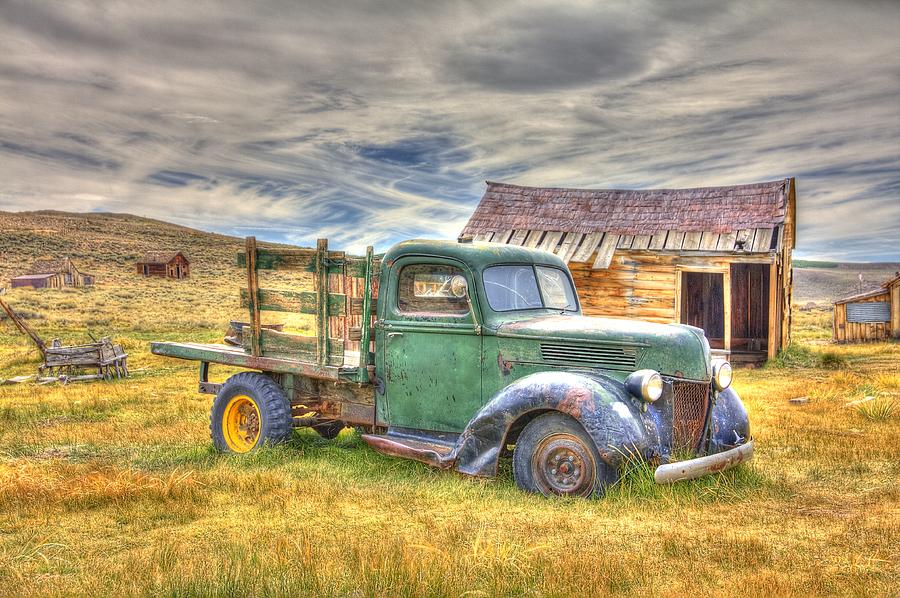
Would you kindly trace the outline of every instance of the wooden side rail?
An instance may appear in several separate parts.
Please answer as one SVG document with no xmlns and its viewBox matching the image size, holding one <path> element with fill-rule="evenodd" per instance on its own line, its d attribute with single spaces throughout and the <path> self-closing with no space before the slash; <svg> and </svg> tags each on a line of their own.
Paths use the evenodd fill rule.
<svg viewBox="0 0 900 598">
<path fill-rule="evenodd" d="M 319 259 L 319 249 L 287 248 L 257 248 L 256 266 L 258 270 L 292 270 L 317 273 L 317 259 Z M 364 258 L 346 255 L 344 251 L 327 251 L 327 242 L 324 257 L 325 265 L 329 274 L 345 274 L 352 277 L 364 278 L 366 263 Z M 247 266 L 247 257 L 244 253 L 237 255 L 237 266 Z"/>
<path fill-rule="evenodd" d="M 254 237 L 247 237 L 245 250 L 237 259 L 238 264 L 247 267 L 247 287 L 240 290 L 241 305 L 249 310 L 251 324 L 242 330 L 243 344 L 246 351 L 254 357 L 273 356 L 313 361 L 320 366 L 342 366 L 347 343 L 359 341 L 360 345 L 360 358 L 357 379 L 358 383 L 368 383 L 368 368 L 370 364 L 371 318 L 377 308 L 372 286 L 379 257 L 374 256 L 373 247 L 368 247 L 365 258 L 349 256 L 342 252 L 328 250 L 327 239 L 318 240 L 316 249 L 272 248 L 259 248 Z M 315 315 L 315 336 L 294 335 L 263 329 L 260 322 L 260 311 L 271 311 Z M 313 273 L 314 291 L 279 290 L 259 288 L 259 270 L 292 270 Z M 359 319 L 360 326 L 350 326 L 350 318 Z M 350 279 L 363 279 L 362 289 Z M 363 297 L 350 297 L 354 287 Z M 342 338 L 332 338 L 331 329 Z M 331 292 L 333 288 L 343 292 Z"/>
<path fill-rule="evenodd" d="M 297 291 L 264 289 L 260 288 L 257 293 L 258 306 L 260 311 L 271 311 L 314 315 L 318 313 L 318 293 L 309 291 Z M 343 294 L 329 293 L 328 300 L 329 305 L 328 314 L 331 318 L 345 315 L 347 297 Z M 244 288 L 240 290 L 242 307 L 249 308 L 251 299 L 249 289 Z M 358 312 L 361 313 L 361 304 Z"/>
<path fill-rule="evenodd" d="M 262 329 L 258 341 L 262 355 L 268 357 L 297 359 L 301 361 L 317 362 L 319 350 L 319 336 L 314 337 L 280 332 L 268 329 Z M 343 339 L 337 338 L 328 339 L 327 361 L 319 365 L 342 366 L 344 357 Z M 251 349 L 250 327 L 244 327 L 242 334 L 244 351 Z"/>
</svg>

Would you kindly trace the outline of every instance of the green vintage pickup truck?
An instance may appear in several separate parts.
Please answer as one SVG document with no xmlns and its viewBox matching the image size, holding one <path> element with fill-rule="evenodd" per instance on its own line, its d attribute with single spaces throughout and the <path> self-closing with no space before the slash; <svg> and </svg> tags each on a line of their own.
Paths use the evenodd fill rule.
<svg viewBox="0 0 900 598">
<path fill-rule="evenodd" d="M 163 342 L 151 344 L 155 354 L 200 362 L 200 391 L 215 394 L 209 424 L 216 449 L 240 453 L 289 440 L 295 427 L 308 426 L 331 438 L 346 426 L 355 426 L 374 450 L 475 476 L 496 476 L 500 458 L 512 456 L 514 479 L 523 490 L 550 495 L 597 496 L 618 480 L 625 461 L 638 458 L 656 464 L 656 482 L 667 483 L 721 471 L 752 458 L 753 446 L 746 409 L 731 387 L 732 369 L 726 362 L 713 360 L 703 331 L 694 327 L 584 316 L 566 264 L 553 254 L 509 245 L 417 240 L 398 243 L 379 259 L 370 248 L 363 258 L 329 250 L 324 239 L 313 249 L 262 248 L 251 237 L 237 262 L 246 266 L 248 285 L 240 294 L 250 320 L 236 332 L 238 346 Z M 316 336 L 290 334 L 263 326 L 259 312 L 268 310 L 315 315 Z M 259 277 L 269 270 L 300 270 L 315 279 L 314 291 L 262 288 Z M 246 368 L 220 385 L 209 380 L 212 363 Z"/>
</svg>

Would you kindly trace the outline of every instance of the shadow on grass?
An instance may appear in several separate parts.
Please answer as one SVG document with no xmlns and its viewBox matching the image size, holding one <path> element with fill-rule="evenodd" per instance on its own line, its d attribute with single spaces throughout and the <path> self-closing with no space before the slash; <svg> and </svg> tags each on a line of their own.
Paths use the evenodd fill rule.
<svg viewBox="0 0 900 598">
<path fill-rule="evenodd" d="M 558 508 L 568 503 L 585 504 L 581 499 L 550 499 L 522 493 L 515 484 L 510 459 L 501 459 L 497 478 L 487 480 L 473 479 L 451 471 L 441 471 L 413 461 L 384 456 L 369 448 L 353 430 L 346 430 L 335 440 L 326 440 L 313 431 L 297 430 L 289 442 L 278 446 L 267 446 L 248 454 L 240 455 L 217 453 L 210 443 L 137 448 L 113 447 L 74 447 L 64 456 L 71 460 L 127 464 L 140 470 L 160 472 L 176 469 L 210 471 L 222 468 L 235 472 L 269 472 L 294 480 L 308 480 L 321 476 L 344 481 L 341 485 L 390 484 L 398 490 L 416 491 L 424 487 L 444 494 L 461 495 L 485 494 L 497 499 L 516 501 L 546 501 L 547 507 Z M 766 478 L 753 463 L 694 480 L 665 485 L 655 484 L 654 465 L 640 461 L 630 461 L 626 466 L 621 479 L 606 491 L 598 503 L 608 507 L 660 503 L 672 504 L 735 503 L 767 496 L 788 496 L 793 493 L 784 483 Z M 38 459 L 53 455 L 53 448 L 19 447 L 7 455 Z"/>
</svg>

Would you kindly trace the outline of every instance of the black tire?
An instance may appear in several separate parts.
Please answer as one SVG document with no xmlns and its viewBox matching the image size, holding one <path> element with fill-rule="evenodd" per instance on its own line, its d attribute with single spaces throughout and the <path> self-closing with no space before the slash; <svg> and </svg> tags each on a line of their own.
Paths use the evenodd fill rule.
<svg viewBox="0 0 900 598">
<path fill-rule="evenodd" d="M 313 426 L 313 429 L 322 437 L 329 440 L 335 439 L 346 426 L 345 422 L 338 420 L 331 420 Z"/>
<path fill-rule="evenodd" d="M 293 430 L 290 404 L 282 388 L 270 378 L 260 373 L 244 372 L 230 377 L 224 384 L 216 396 L 212 407 L 210 419 L 210 432 L 215 448 L 221 452 L 242 453 L 257 449 L 265 444 L 273 445 L 285 442 L 291 437 Z M 242 406 L 249 414 L 247 427 L 254 432 L 235 438 L 234 429 L 225 422 L 226 410 L 231 418 Z"/>
<path fill-rule="evenodd" d="M 550 496 L 558 495 L 587 497 L 602 494 L 607 487 L 617 481 L 618 473 L 601 459 L 593 441 L 578 422 L 569 416 L 558 412 L 551 412 L 539 416 L 527 424 L 517 439 L 513 456 L 513 468 L 515 481 L 522 490 Z"/>
</svg>

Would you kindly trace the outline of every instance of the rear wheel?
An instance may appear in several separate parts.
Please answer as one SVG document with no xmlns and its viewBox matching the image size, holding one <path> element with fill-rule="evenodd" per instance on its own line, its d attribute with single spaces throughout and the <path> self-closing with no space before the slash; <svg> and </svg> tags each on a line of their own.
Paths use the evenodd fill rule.
<svg viewBox="0 0 900 598">
<path fill-rule="evenodd" d="M 292 422 L 289 402 L 282 388 L 271 379 L 259 373 L 245 372 L 231 377 L 224 384 L 214 400 L 210 420 L 210 431 L 213 442 L 217 450 L 223 452 L 246 453 L 266 444 L 277 444 L 288 440 L 292 434 Z"/>
<path fill-rule="evenodd" d="M 518 486 L 525 491 L 540 493 L 546 496 L 556 495 L 585 497 L 602 493 L 606 487 L 616 481 L 617 473 L 601 460 L 592 440 L 577 421 L 561 413 L 547 413 L 534 419 L 525 427 L 517 440 L 513 456 L 514 477 Z"/>
</svg>

